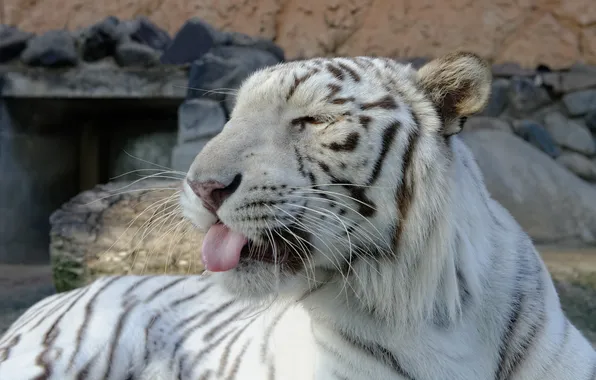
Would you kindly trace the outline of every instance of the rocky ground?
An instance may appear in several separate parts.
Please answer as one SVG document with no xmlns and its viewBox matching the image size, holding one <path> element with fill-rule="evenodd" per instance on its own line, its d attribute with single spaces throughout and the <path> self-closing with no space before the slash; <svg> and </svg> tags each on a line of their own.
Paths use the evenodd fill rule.
<svg viewBox="0 0 596 380">
<path fill-rule="evenodd" d="M 563 249 L 552 247 L 541 247 L 541 252 L 555 280 L 563 306 L 568 315 L 578 328 L 596 345 L 596 249 Z M 40 299 L 54 292 L 50 265 L 40 266 L 26 266 L 0 265 L 0 330 L 0 334 L 5 331 L 14 320 L 31 305 Z"/>
</svg>

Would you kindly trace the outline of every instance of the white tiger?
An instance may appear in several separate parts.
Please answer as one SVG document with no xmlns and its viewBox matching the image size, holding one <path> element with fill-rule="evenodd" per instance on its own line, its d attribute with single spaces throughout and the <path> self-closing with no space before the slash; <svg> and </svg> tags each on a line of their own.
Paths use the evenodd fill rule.
<svg viewBox="0 0 596 380">
<path fill-rule="evenodd" d="M 453 53 L 430 62 L 417 71 L 388 59 L 363 57 L 307 60 L 282 64 L 256 72 L 240 87 L 230 121 L 196 158 L 183 185 L 181 201 L 185 216 L 206 232 L 202 252 L 207 276 L 104 277 L 89 286 L 41 300 L 17 320 L 0 341 L 0 380 L 41 379 L 291 379 L 342 380 L 394 379 L 425 380 L 596 380 L 596 351 L 563 314 L 552 280 L 533 244 L 506 210 L 490 198 L 474 158 L 457 136 L 463 117 L 480 111 L 488 100 L 491 77 L 487 64 L 471 53 Z"/>
</svg>

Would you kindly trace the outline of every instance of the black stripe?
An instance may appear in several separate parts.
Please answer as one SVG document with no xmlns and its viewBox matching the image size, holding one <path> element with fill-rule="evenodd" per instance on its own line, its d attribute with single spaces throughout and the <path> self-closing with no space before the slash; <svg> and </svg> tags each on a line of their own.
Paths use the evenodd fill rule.
<svg viewBox="0 0 596 380">
<path fill-rule="evenodd" d="M 237 329 L 232 329 L 224 334 L 218 339 L 209 344 L 196 354 L 191 364 L 190 369 L 194 369 L 199 364 L 200 364 L 205 355 L 209 354 L 213 349 L 215 347 L 225 340 L 227 337 L 237 331 Z"/>
<path fill-rule="evenodd" d="M 84 339 L 85 334 L 91 318 L 93 314 L 93 308 L 95 303 L 100 295 L 112 284 L 116 281 L 121 278 L 121 276 L 117 276 L 111 278 L 107 280 L 105 284 L 98 289 L 89 301 L 85 304 L 85 311 L 82 324 L 77 333 L 76 344 L 75 349 L 74 349 L 67 368 L 70 370 L 74 363 L 76 357 L 80 350 L 81 345 Z"/>
<path fill-rule="evenodd" d="M 231 380 L 235 379 L 242 360 L 244 357 L 249 345 L 251 341 L 249 339 L 243 346 L 241 352 L 237 355 L 235 360 L 230 371 L 230 372 L 226 378 L 226 380 Z"/>
<path fill-rule="evenodd" d="M 266 355 L 269 349 L 269 342 L 273 331 L 282 318 L 290 308 L 292 305 L 288 306 L 274 318 L 274 320 L 268 324 L 267 328 L 263 337 L 263 343 L 261 347 L 261 356 L 263 361 L 267 360 L 266 359 Z"/>
<path fill-rule="evenodd" d="M 380 108 L 388 110 L 393 110 L 399 108 L 395 100 L 392 96 L 388 94 L 378 100 L 373 102 L 365 103 L 361 104 L 360 108 L 363 110 L 367 110 L 375 108 Z"/>
<path fill-rule="evenodd" d="M 412 112 L 412 117 L 415 123 L 414 127 L 415 129 L 409 137 L 409 142 L 402 157 L 401 174 L 401 183 L 398 187 L 395 194 L 396 202 L 399 213 L 399 223 L 394 238 L 393 245 L 396 246 L 398 245 L 404 230 L 406 220 L 411 206 L 414 200 L 414 190 L 416 185 L 413 180 L 412 176 L 409 176 L 410 168 L 413 164 L 413 159 L 420 136 L 420 126 L 418 118 L 416 114 Z"/>
<path fill-rule="evenodd" d="M 267 380 L 275 380 L 276 375 L 276 371 L 274 362 L 271 359 L 268 365 L 268 375 Z"/>
<path fill-rule="evenodd" d="M 399 121 L 395 121 L 384 129 L 381 145 L 381 151 L 373 167 L 373 171 L 370 178 L 367 182 L 367 186 L 374 184 L 380 174 L 384 161 L 395 139 L 396 134 L 398 129 L 401 125 Z"/>
<path fill-rule="evenodd" d="M 355 348 L 370 355 L 373 358 L 381 361 L 399 375 L 409 380 L 414 380 L 414 377 L 404 369 L 399 360 L 390 350 L 377 343 L 367 344 L 347 334 L 342 331 L 338 331 L 344 340 L 349 343 Z"/>
<path fill-rule="evenodd" d="M 220 365 L 217 372 L 217 375 L 220 379 L 222 375 L 223 376 L 228 360 L 232 347 L 236 342 L 244 331 L 245 331 L 246 327 L 242 329 L 238 330 L 238 332 L 232 336 L 232 338 L 228 341 L 220 358 Z"/>
<path fill-rule="evenodd" d="M 186 302 L 196 299 L 201 296 L 205 293 L 212 288 L 213 284 L 212 283 L 208 283 L 204 288 L 186 297 L 177 300 L 172 302 L 169 304 L 169 308 L 175 308 Z"/>
<path fill-rule="evenodd" d="M 546 321 L 546 316 L 544 304 L 544 284 L 540 277 L 541 269 L 537 262 L 531 263 L 527 261 L 533 257 L 528 257 L 529 251 L 525 252 L 520 252 L 518 259 L 517 272 L 515 276 L 515 281 L 513 285 L 514 292 L 512 298 L 512 311 L 510 315 L 509 322 L 505 330 L 499 352 L 499 356 L 500 360 L 497 367 L 496 380 L 509 380 L 527 356 L 535 340 L 539 335 L 539 331 L 543 328 Z M 532 323 L 529 327 L 529 331 L 525 334 L 520 336 L 518 330 L 520 323 L 526 322 L 523 317 L 527 303 L 531 303 L 536 299 L 540 299 L 540 304 L 530 306 L 528 318 L 532 318 Z M 537 281 L 535 289 L 522 291 L 520 289 L 522 280 L 527 283 L 528 279 Z M 527 293 L 535 292 L 532 298 L 528 298 Z M 534 310 L 536 306 L 540 308 L 539 310 Z"/>
<path fill-rule="evenodd" d="M 596 360 L 595 358 L 593 365 L 592 370 L 589 375 L 587 380 L 596 380 Z"/>
<path fill-rule="evenodd" d="M 219 332 L 226 327 L 236 321 L 238 317 L 245 313 L 246 310 L 243 309 L 236 312 L 225 319 L 214 326 L 208 331 L 205 333 L 203 337 L 205 341 L 208 341 L 212 339 L 217 332 Z"/>
<path fill-rule="evenodd" d="M 65 297 L 60 298 L 60 303 L 54 304 L 56 303 L 52 303 L 53 307 L 47 312 L 44 311 L 37 322 L 30 328 L 29 328 L 27 332 L 30 332 L 37 328 L 42 323 L 47 320 L 47 318 L 52 316 L 57 310 L 59 310 L 73 298 L 77 296 L 82 289 L 77 289 L 68 293 L 64 293 Z"/>
<path fill-rule="evenodd" d="M 58 326 L 66 314 L 77 304 L 80 299 L 86 295 L 90 288 L 89 287 L 81 289 L 80 293 L 60 315 L 59 315 L 46 333 L 42 342 L 44 349 L 36 358 L 36 364 L 43 368 L 44 373 L 36 378 L 36 380 L 49 379 L 53 371 L 51 364 L 46 360 L 46 356 L 51 349 L 60 332 Z"/>
<path fill-rule="evenodd" d="M 112 371 L 112 364 L 114 361 L 114 356 L 116 351 L 120 346 L 120 338 L 125 324 L 128 319 L 132 314 L 132 310 L 139 304 L 139 301 L 130 304 L 123 310 L 120 311 L 120 315 L 113 334 L 109 345 L 109 351 L 107 367 L 103 379 L 110 379 L 111 369 Z M 121 355 L 118 360 L 122 360 L 123 358 Z"/>
<path fill-rule="evenodd" d="M 154 324 L 161 318 L 161 314 L 154 314 L 150 319 L 148 324 L 147 325 L 144 330 L 145 334 L 145 341 L 144 348 L 145 346 L 144 360 L 144 364 L 147 365 L 148 364 L 151 352 L 150 351 L 149 338 L 149 334 Z"/>
<path fill-rule="evenodd" d="M 346 151 L 350 152 L 355 150 L 357 148 L 360 138 L 360 134 L 356 132 L 350 132 L 344 141 L 340 143 L 336 142 L 333 142 L 329 144 L 322 144 L 322 146 L 329 149 L 337 152 L 340 151 Z"/>
<path fill-rule="evenodd" d="M 12 339 L 6 346 L 0 349 L 0 363 L 4 362 L 5 361 L 9 358 L 11 349 L 14 347 L 18 344 L 21 338 L 21 334 L 16 334 Z"/>
<path fill-rule="evenodd" d="M 173 287 L 179 283 L 188 279 L 187 277 L 181 277 L 164 286 L 156 290 L 147 297 L 144 301 L 145 303 L 149 303 L 162 294 L 167 290 Z"/>
<path fill-rule="evenodd" d="M 349 74 L 353 81 L 358 82 L 360 82 L 361 78 L 359 74 L 347 64 L 342 62 L 339 62 L 338 65 L 339 66 Z"/>
<path fill-rule="evenodd" d="M 154 278 L 151 276 L 145 276 L 147 277 L 143 277 L 138 281 L 129 286 L 123 293 L 124 297 L 128 295 L 139 287 L 144 283 Z"/>
</svg>

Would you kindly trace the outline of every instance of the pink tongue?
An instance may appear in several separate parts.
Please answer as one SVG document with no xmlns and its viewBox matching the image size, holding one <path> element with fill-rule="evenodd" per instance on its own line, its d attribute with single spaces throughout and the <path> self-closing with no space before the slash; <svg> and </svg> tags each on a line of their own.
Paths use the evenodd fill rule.
<svg viewBox="0 0 596 380">
<path fill-rule="evenodd" d="M 202 253 L 203 259 L 203 263 L 206 269 L 213 272 L 226 271 L 232 269 L 238 265 L 242 248 L 248 241 L 247 237 L 232 231 L 226 226 L 222 224 L 214 224 L 208 231 L 203 240 Z"/>
</svg>

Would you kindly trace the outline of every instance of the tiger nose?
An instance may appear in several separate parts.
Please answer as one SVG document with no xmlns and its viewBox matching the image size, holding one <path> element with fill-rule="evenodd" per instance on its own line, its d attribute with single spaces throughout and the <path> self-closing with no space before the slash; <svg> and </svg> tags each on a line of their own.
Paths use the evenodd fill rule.
<svg viewBox="0 0 596 380">
<path fill-rule="evenodd" d="M 238 188 L 242 180 L 242 174 L 237 174 L 228 181 L 222 182 L 214 180 L 203 181 L 193 180 L 187 177 L 187 182 L 194 193 L 199 197 L 206 208 L 213 213 L 216 213 L 226 199 L 230 197 Z"/>
</svg>

